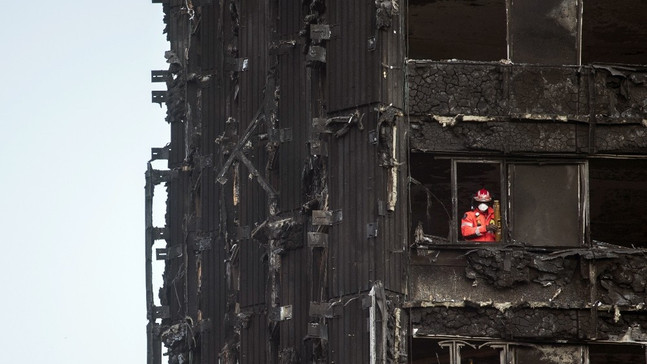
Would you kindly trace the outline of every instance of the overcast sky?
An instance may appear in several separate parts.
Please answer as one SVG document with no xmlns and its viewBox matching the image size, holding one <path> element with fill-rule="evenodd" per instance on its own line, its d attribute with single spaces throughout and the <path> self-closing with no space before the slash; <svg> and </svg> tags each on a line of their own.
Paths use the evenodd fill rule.
<svg viewBox="0 0 647 364">
<path fill-rule="evenodd" d="M 165 110 L 150 102 L 152 89 L 164 89 L 163 85 L 150 83 L 150 69 L 167 69 L 163 54 L 168 47 L 163 30 L 161 5 L 147 0 L 73 1 L 69 0 L 4 1 L 0 13 L 0 68 L 2 72 L 0 91 L 0 120 L 2 140 L 0 144 L 0 240 L 0 290 L 0 362 L 5 363 L 42 363 L 53 364 L 86 363 L 146 363 L 146 319 L 144 273 L 144 174 L 151 147 L 163 147 L 168 141 L 169 129 L 164 119 Z"/>
</svg>

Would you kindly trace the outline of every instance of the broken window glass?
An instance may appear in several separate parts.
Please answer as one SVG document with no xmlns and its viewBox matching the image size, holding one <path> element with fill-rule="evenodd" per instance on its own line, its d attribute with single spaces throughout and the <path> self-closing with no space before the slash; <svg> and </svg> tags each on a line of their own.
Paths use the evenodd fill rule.
<svg viewBox="0 0 647 364">
<path fill-rule="evenodd" d="M 586 64 L 595 62 L 606 63 L 647 64 L 647 23 L 644 18 L 647 13 L 647 3 L 643 0 L 624 0 L 621 4 L 606 0 L 586 0 L 583 5 L 584 7 L 582 29 L 582 63 Z"/>
<path fill-rule="evenodd" d="M 506 11 L 505 0 L 473 0 L 469 1 L 451 0 L 408 0 L 408 41 L 409 47 L 408 58 L 417 59 L 430 59 L 434 60 L 455 59 L 479 61 L 496 61 L 507 58 L 506 31 Z"/>
<path fill-rule="evenodd" d="M 510 229 L 513 240 L 527 245 L 544 246 L 578 246 L 582 244 L 584 232 L 581 178 L 583 166 L 579 164 L 510 164 L 508 168 L 510 185 Z"/>
<path fill-rule="evenodd" d="M 590 214 L 590 228 L 591 240 L 629 247 L 647 247 L 647 220 L 644 215 L 647 203 L 647 160 L 613 159 L 591 159 L 589 164 Z"/>
</svg>

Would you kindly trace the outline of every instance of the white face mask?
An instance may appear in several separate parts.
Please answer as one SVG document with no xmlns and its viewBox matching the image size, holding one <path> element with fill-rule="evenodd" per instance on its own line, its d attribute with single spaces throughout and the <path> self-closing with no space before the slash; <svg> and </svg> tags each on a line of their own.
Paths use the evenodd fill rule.
<svg viewBox="0 0 647 364">
<path fill-rule="evenodd" d="M 488 209 L 488 205 L 484 203 L 482 203 L 478 205 L 478 209 L 482 212 L 486 212 Z"/>
</svg>

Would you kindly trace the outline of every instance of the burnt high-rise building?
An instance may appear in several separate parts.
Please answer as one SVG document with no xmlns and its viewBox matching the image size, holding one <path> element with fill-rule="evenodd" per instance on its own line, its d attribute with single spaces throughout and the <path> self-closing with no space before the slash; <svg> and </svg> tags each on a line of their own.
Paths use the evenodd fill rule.
<svg viewBox="0 0 647 364">
<path fill-rule="evenodd" d="M 153 149 L 152 160 L 167 159 L 169 168 L 148 167 L 146 174 L 146 242 L 148 363 L 417 363 L 457 364 L 646 363 L 647 328 L 647 26 L 645 1 L 561 0 L 529 1 L 487 0 L 153 0 L 162 6 L 170 49 L 165 55 L 170 68 L 152 72 L 152 81 L 166 83 L 167 91 L 153 91 L 153 101 L 166 104 L 171 138 L 167 146 Z M 475 241 L 460 230 L 479 189 L 487 189 L 496 205 L 496 241 Z M 153 225 L 153 187 L 167 187 L 165 226 Z M 154 259 L 163 261 L 163 287 L 154 290 Z"/>
</svg>

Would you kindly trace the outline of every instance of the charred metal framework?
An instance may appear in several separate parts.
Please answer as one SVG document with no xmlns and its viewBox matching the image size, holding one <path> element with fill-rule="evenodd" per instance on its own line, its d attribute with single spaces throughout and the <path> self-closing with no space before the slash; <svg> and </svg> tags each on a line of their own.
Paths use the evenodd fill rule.
<svg viewBox="0 0 647 364">
<path fill-rule="evenodd" d="M 647 221 L 644 214 L 647 198 L 647 27 L 640 17 L 645 2 L 632 0 L 621 10 L 601 0 L 484 0 L 462 1 L 438 0 L 153 0 L 162 5 L 170 49 L 165 55 L 169 69 L 152 71 L 152 81 L 166 83 L 167 91 L 153 91 L 152 101 L 166 104 L 172 140 L 165 148 L 154 148 L 146 173 L 146 281 L 148 364 L 173 363 L 591 363 L 646 362 L 647 326 Z M 460 238 L 458 222 L 475 189 L 487 186 L 502 205 L 502 239 L 499 243 L 476 244 Z M 167 190 L 165 226 L 153 225 L 153 192 L 162 184 Z M 154 263 L 156 259 L 164 262 L 163 286 L 154 293 Z M 169 169 L 155 170 L 156 160 L 167 160 Z"/>
</svg>

